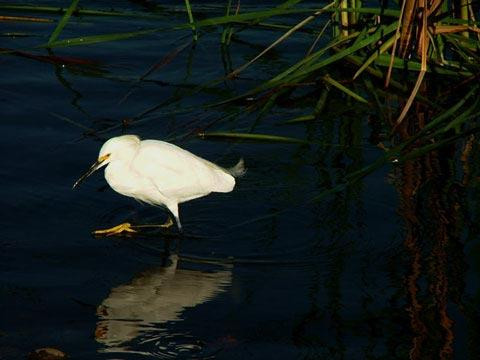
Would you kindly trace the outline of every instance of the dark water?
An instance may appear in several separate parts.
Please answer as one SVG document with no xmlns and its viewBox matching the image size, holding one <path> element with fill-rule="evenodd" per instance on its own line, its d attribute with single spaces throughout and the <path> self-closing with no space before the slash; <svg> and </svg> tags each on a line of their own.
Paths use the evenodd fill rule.
<svg viewBox="0 0 480 360">
<path fill-rule="evenodd" d="M 78 65 L 17 55 L 1 55 L 2 80 L 0 90 L 3 165 L 0 169 L 1 228 L 0 279 L 0 359 L 22 359 L 33 349 L 49 346 L 61 349 L 75 359 L 136 359 L 153 358 L 204 359 L 476 359 L 479 352 L 479 305 L 480 243 L 478 233 L 478 160 L 474 154 L 463 160 L 448 148 L 399 166 L 389 165 L 321 201 L 310 200 L 382 154 L 370 141 L 374 130 L 366 123 L 369 109 L 354 105 L 344 115 L 326 115 L 322 122 L 306 125 L 279 125 L 283 121 L 307 112 L 302 102 L 277 109 L 256 124 L 254 131 L 319 141 L 322 145 L 262 144 L 205 141 L 193 136 L 199 131 L 249 131 L 257 116 L 240 105 L 202 110 L 201 105 L 236 95 L 279 71 L 311 42 L 304 34 L 293 37 L 234 81 L 228 81 L 189 96 L 195 86 L 223 76 L 231 63 L 236 68 L 255 55 L 279 33 L 251 29 L 243 31 L 227 50 L 220 46 L 220 31 L 205 31 L 195 47 L 190 46 L 191 31 L 163 32 L 130 40 L 58 49 L 49 52 L 32 48 L 46 42 L 55 25 L 3 21 L 0 33 L 24 33 L 29 37 L 2 37 L 2 47 L 43 55 L 67 56 L 95 62 Z M 128 237 L 93 238 L 91 230 L 129 221 L 137 224 L 164 222 L 166 215 L 161 209 L 143 206 L 108 189 L 101 173 L 93 177 L 74 192 L 70 187 L 86 167 L 93 162 L 103 141 L 122 132 L 138 134 L 143 138 L 166 139 L 221 165 L 230 166 L 243 156 L 249 170 L 232 193 L 212 195 L 180 205 L 185 234 L 170 232 Z M 62 38 L 183 24 L 186 15 L 180 11 L 155 20 L 134 18 L 74 17 L 64 30 Z M 139 83 L 138 78 L 170 52 L 187 44 L 172 61 Z M 100 2 L 96 7 L 144 11 L 141 6 L 126 2 Z M 215 8 L 202 15 L 215 16 Z"/>
</svg>

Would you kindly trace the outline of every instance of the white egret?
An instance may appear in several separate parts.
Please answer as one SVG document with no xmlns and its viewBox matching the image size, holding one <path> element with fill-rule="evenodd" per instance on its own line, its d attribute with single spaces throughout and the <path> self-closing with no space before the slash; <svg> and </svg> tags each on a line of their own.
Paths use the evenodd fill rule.
<svg viewBox="0 0 480 360">
<path fill-rule="evenodd" d="M 212 192 L 231 192 L 235 185 L 235 178 L 245 173 L 243 158 L 232 168 L 226 169 L 199 157 L 175 145 L 159 140 L 142 140 L 136 135 L 125 135 L 112 138 L 105 142 L 99 152 L 98 160 L 74 184 L 73 189 L 94 172 L 105 165 L 105 179 L 113 190 L 123 195 L 128 196 L 149 204 L 165 206 L 174 216 L 179 230 L 181 230 L 181 223 L 179 217 L 178 204 L 207 195 Z M 136 232 L 130 223 L 124 223 L 109 229 L 98 230 L 93 233 L 110 235 L 126 232 Z M 157 226 L 168 227 L 174 224 L 169 216 L 167 223 Z"/>
</svg>

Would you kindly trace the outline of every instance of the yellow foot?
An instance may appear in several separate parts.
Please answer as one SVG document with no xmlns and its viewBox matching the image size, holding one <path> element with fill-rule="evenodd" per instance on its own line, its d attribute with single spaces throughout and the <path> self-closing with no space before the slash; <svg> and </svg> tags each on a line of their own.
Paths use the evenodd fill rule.
<svg viewBox="0 0 480 360">
<path fill-rule="evenodd" d="M 120 234 L 124 232 L 129 233 L 136 233 L 137 231 L 133 229 L 131 224 L 129 223 L 123 223 L 121 224 L 108 229 L 95 230 L 93 233 L 95 235 L 103 235 L 110 236 Z"/>
</svg>

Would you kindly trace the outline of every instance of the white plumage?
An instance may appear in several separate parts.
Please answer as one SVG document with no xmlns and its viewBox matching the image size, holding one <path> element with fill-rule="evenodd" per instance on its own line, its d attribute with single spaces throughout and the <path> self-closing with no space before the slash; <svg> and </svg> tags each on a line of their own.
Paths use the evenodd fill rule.
<svg viewBox="0 0 480 360">
<path fill-rule="evenodd" d="M 232 169 L 226 169 L 199 157 L 175 145 L 160 140 L 142 140 L 134 135 L 124 135 L 108 139 L 101 148 L 97 162 L 75 183 L 74 187 L 96 170 L 106 165 L 105 178 L 112 189 L 119 193 L 153 205 L 161 205 L 167 207 L 174 216 L 178 226 L 181 230 L 178 209 L 178 204 L 197 198 L 205 196 L 212 192 L 231 192 L 235 185 L 235 177 L 242 175 L 245 171 L 242 158 Z"/>
</svg>

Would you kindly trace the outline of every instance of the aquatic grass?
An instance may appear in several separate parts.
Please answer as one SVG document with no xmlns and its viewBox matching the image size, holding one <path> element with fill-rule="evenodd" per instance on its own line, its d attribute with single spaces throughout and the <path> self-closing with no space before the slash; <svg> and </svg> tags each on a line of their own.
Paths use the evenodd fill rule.
<svg viewBox="0 0 480 360">
<path fill-rule="evenodd" d="M 161 28 L 154 28 L 137 31 L 133 31 L 121 33 L 114 33 L 84 36 L 75 38 L 66 39 L 59 41 L 51 41 L 48 46 L 53 47 L 62 47 L 88 45 L 106 42 L 123 40 L 137 37 L 164 31 L 170 31 L 190 29 L 193 27 L 197 30 L 202 27 L 225 25 L 226 24 L 246 24 L 251 25 L 259 23 L 263 20 L 277 16 L 285 16 L 306 13 L 315 13 L 317 9 L 301 8 L 297 9 L 278 7 L 273 9 L 223 16 L 190 22 L 184 24 L 171 27 Z M 115 16 L 137 16 L 133 13 L 124 14 L 115 12 L 87 11 L 83 11 L 78 14 L 90 15 Z M 353 11 L 360 10 L 365 13 L 380 14 L 380 10 L 371 8 L 353 9 L 348 8 L 343 11 Z M 59 8 L 41 7 L 32 7 L 39 11 L 44 11 L 56 13 L 58 12 L 62 13 L 63 9 Z M 384 16 L 395 16 L 396 12 L 385 12 Z M 16 7 L 11 8 L 7 6 L 7 9 L 21 9 Z M 323 11 L 333 11 L 330 7 Z M 46 48 L 48 44 L 38 46 Z M 28 6 L 26 9 L 32 10 Z"/>
<path fill-rule="evenodd" d="M 323 189 L 316 195 L 311 198 L 308 202 L 313 203 L 323 200 L 328 197 L 345 190 L 362 179 L 388 164 L 392 166 L 398 166 L 404 162 L 418 158 L 430 152 L 438 149 L 462 139 L 466 136 L 480 132 L 480 127 L 475 127 L 429 144 L 428 141 L 440 133 L 448 133 L 448 129 L 458 120 L 453 116 L 455 112 L 468 98 L 464 98 L 461 103 L 455 106 L 447 112 L 437 117 L 429 128 L 430 131 L 435 125 L 438 126 L 445 120 L 449 118 L 453 118 L 450 123 L 444 125 L 435 132 L 430 134 L 426 137 L 424 137 L 429 132 L 426 130 L 421 132 L 407 140 L 389 149 L 386 149 L 385 153 L 374 161 L 360 168 L 345 175 L 342 182 L 335 185 L 330 188 Z M 477 119 L 480 115 L 480 110 L 475 113 L 468 111 L 468 115 L 461 116 L 462 123 L 467 123 L 472 120 Z M 410 148 L 409 147 L 420 139 L 427 144 L 422 146 Z M 480 102 L 478 99 L 475 105 Z"/>
<path fill-rule="evenodd" d="M 335 87 L 349 96 L 360 102 L 364 103 L 368 103 L 368 101 L 364 98 L 346 87 L 337 81 L 332 78 L 328 74 L 322 77 L 322 79 L 327 83 Z"/>
<path fill-rule="evenodd" d="M 159 11 L 150 12 L 141 12 L 121 10 L 122 11 L 108 10 L 103 10 L 83 8 L 77 8 L 72 15 L 77 16 L 111 17 L 156 18 L 166 18 Z M 4 4 L 0 4 L 0 10 L 27 13 L 25 12 L 50 14 L 57 15 L 63 15 L 67 10 L 63 7 L 24 4 L 20 5 Z M 342 9 L 332 9 L 327 11 L 332 12 L 346 12 L 379 15 L 390 17 L 398 17 L 400 13 L 397 9 L 386 9 L 366 7 L 362 8 L 357 8 L 349 7 Z M 301 8 L 296 8 L 293 6 L 302 1 L 297 1 L 290 3 L 287 1 L 273 8 L 277 14 L 281 14 L 288 15 L 292 14 L 313 12 L 318 9 L 305 7 Z M 466 20 L 458 19 L 447 15 L 441 20 L 445 23 L 458 24 L 479 24 L 479 21 L 471 20 Z M 159 9 L 163 13 L 169 14 L 173 13 L 178 14 L 184 12 L 176 7 L 165 4 Z M 204 14 L 212 14 L 212 7 L 202 7 L 202 3 L 195 6 L 196 12 Z"/>
<path fill-rule="evenodd" d="M 338 47 L 352 39 L 357 37 L 361 33 L 353 33 L 346 37 L 332 42 L 323 48 L 307 56 L 295 64 L 274 77 L 253 89 L 243 94 L 232 100 L 254 95 L 272 88 L 280 86 L 286 83 L 290 84 L 297 83 L 301 81 L 316 71 L 322 68 L 332 64 L 355 52 L 376 42 L 386 35 L 395 30 L 396 22 L 388 26 L 381 26 L 362 40 L 355 43 L 351 46 L 329 56 L 322 60 L 318 59 L 327 54 L 329 50 Z"/>
<path fill-rule="evenodd" d="M 263 105 L 258 112 L 255 119 L 250 127 L 249 132 L 253 132 L 262 119 L 266 117 L 270 111 L 275 105 L 277 98 L 282 95 L 284 91 L 278 91 L 272 93 L 265 96 L 266 100 L 267 101 L 263 101 Z M 257 108 L 261 105 L 261 101 L 260 101 L 246 109 L 249 111 L 252 111 Z"/>
<path fill-rule="evenodd" d="M 202 139 L 234 140 L 238 140 L 258 142 L 280 143 L 301 144 L 309 144 L 310 142 L 302 139 L 266 134 L 250 133 L 228 132 L 200 132 L 196 135 Z"/>
<path fill-rule="evenodd" d="M 312 63 L 316 65 L 311 72 L 335 62 L 363 47 L 367 46 L 371 43 L 378 41 L 380 37 L 374 36 L 359 42 L 355 45 L 345 51 L 343 51 L 338 55 L 333 55 L 322 62 L 318 63 L 314 62 L 322 56 L 328 53 L 328 51 L 348 41 L 357 37 L 361 33 L 353 33 L 347 37 L 333 42 L 329 44 L 325 47 L 307 56 L 303 59 L 279 74 L 255 88 L 228 100 L 219 102 L 210 106 L 219 106 L 245 98 L 253 96 L 265 91 L 276 87 L 300 85 L 301 81 L 310 75 L 308 65 Z M 224 78 L 216 80 L 214 80 L 208 84 L 213 85 L 223 82 Z"/>
<path fill-rule="evenodd" d="M 465 106 L 465 105 L 472 97 L 476 96 L 478 91 L 480 87 L 479 85 L 475 85 L 456 103 L 446 110 L 442 112 L 431 120 L 423 129 L 418 132 L 416 136 L 418 137 L 429 131 L 437 126 L 449 118 L 455 116 L 455 112 L 456 113 Z"/>
<path fill-rule="evenodd" d="M 189 46 L 193 45 L 193 41 L 189 41 L 182 45 L 181 45 L 168 53 L 158 62 L 153 65 L 131 85 L 131 87 L 127 93 L 118 101 L 118 104 L 122 104 L 133 92 L 135 88 L 139 87 L 140 83 L 146 80 L 146 78 L 155 72 L 166 66 L 170 63 L 184 50 Z"/>
<path fill-rule="evenodd" d="M 211 16 L 204 6 L 202 15 L 208 17 L 203 19 L 194 18 L 190 1 L 184 0 L 188 21 L 179 25 L 151 28 L 120 33 L 83 36 L 66 39 L 58 38 L 71 17 L 83 11 L 74 0 L 66 10 L 56 8 L 57 14 L 64 14 L 47 43 L 37 47 L 56 48 L 104 43 L 151 35 L 169 31 L 191 30 L 194 41 L 199 41 L 198 34 L 201 29 L 207 27 L 221 30 L 221 45 L 229 45 L 232 38 L 241 39 L 242 31 L 251 27 L 266 28 L 282 32 L 273 42 L 264 45 L 257 55 L 223 77 L 193 86 L 190 90 L 154 106 L 144 112 L 144 116 L 171 104 L 204 91 L 209 87 L 218 87 L 226 80 L 236 80 L 240 73 L 254 64 L 267 53 L 299 32 L 312 38 L 305 52 L 299 52 L 296 61 L 291 61 L 268 78 L 256 81 L 255 85 L 243 93 L 215 102 L 207 104 L 206 108 L 217 106 L 229 106 L 245 99 L 253 99 L 246 107 L 247 112 L 258 112 L 254 118 L 250 131 L 285 99 L 308 89 L 317 97 L 321 88 L 332 88 L 345 94 L 345 104 L 352 99 L 377 108 L 380 114 L 384 108 L 381 97 L 393 96 L 394 110 L 400 112 L 393 124 L 383 117 L 383 126 L 392 128 L 394 132 L 402 126 L 404 120 L 414 118 L 411 113 L 415 104 L 430 106 L 434 104 L 437 109 L 448 108 L 448 100 L 431 99 L 427 93 L 428 84 L 434 83 L 441 87 L 456 77 L 469 78 L 479 72 L 478 38 L 465 34 L 478 34 L 478 22 L 472 16 L 470 9 L 458 19 L 453 16 L 447 5 L 439 6 L 443 1 L 428 3 L 424 0 L 415 1 L 403 1 L 400 10 L 395 6 L 363 7 L 360 1 L 344 0 L 322 4 L 320 8 L 300 5 L 300 0 L 285 1 L 272 8 L 260 8 L 239 12 L 239 1 L 236 7 L 231 0 L 226 0 L 223 7 L 218 7 L 219 16 Z M 293 119 L 290 123 L 320 121 L 320 114 L 328 105 L 327 92 L 323 91 L 321 98 L 309 100 L 317 104 L 310 114 Z M 338 24 L 327 20 L 321 27 L 314 25 L 312 21 L 328 11 L 338 18 Z M 52 12 L 54 8 L 31 7 L 37 10 L 17 6 L 25 11 Z M 159 15 L 157 7 L 154 11 L 138 14 L 126 12 L 120 16 Z M 284 18 L 296 20 L 292 25 L 268 22 Z M 458 124 L 453 125 L 444 132 L 457 131 L 466 123 L 459 120 Z M 337 36 L 328 35 L 327 28 L 334 29 L 338 26 Z M 103 16 L 118 16 L 117 12 L 102 12 Z M 325 37 L 320 49 L 316 49 L 320 36 Z M 380 82 L 393 88 L 382 91 Z M 469 117 L 466 112 L 461 119 Z M 84 15 L 95 15 L 84 11 Z M 141 75 L 139 82 L 145 80 Z"/>
<path fill-rule="evenodd" d="M 37 47 L 62 47 L 86 45 L 129 39 L 165 31 L 174 31 L 190 29 L 194 26 L 197 31 L 200 27 L 216 26 L 228 24 L 242 23 L 251 21 L 258 22 L 276 16 L 283 16 L 291 14 L 298 14 L 312 11 L 307 9 L 292 9 L 278 10 L 273 9 L 271 10 L 266 10 L 219 17 L 196 21 L 169 27 L 153 28 L 137 31 L 84 36 L 56 41 L 43 45 Z"/>
<path fill-rule="evenodd" d="M 441 148 L 448 144 L 454 143 L 469 136 L 480 132 L 480 127 L 474 127 L 463 132 L 443 139 L 438 141 L 434 143 L 428 144 L 422 147 L 415 148 L 401 157 L 401 162 L 405 162 L 425 155 L 433 151 Z M 465 122 L 472 120 L 478 119 L 480 112 L 477 112 L 464 119 Z"/>
<path fill-rule="evenodd" d="M 158 29 L 149 29 L 147 30 L 134 31 L 130 32 L 114 33 L 99 35 L 93 35 L 73 38 L 55 41 L 37 46 L 37 48 L 61 48 L 73 46 L 78 46 L 89 45 L 108 42 L 114 41 L 125 40 L 141 36 L 150 35 L 159 31 Z"/>
<path fill-rule="evenodd" d="M 462 134 L 462 126 L 471 118 L 472 114 L 475 114 L 473 118 L 479 115 L 478 111 L 480 101 L 479 98 L 476 98 L 474 103 L 469 108 L 465 109 L 462 113 L 458 115 L 442 129 L 440 129 L 440 132 L 443 133 L 453 130 L 457 134 Z"/>
<path fill-rule="evenodd" d="M 241 94 L 206 106 L 227 106 L 253 113 L 251 127 L 245 126 L 246 132 L 234 131 L 216 131 L 215 126 L 210 130 L 193 130 L 182 133 L 181 138 L 193 135 L 205 140 L 300 145 L 323 146 L 322 142 L 298 137 L 259 133 L 255 131 L 259 122 L 264 120 L 271 111 L 280 108 L 285 98 L 292 98 L 296 86 L 308 85 L 315 103 L 310 114 L 298 116 L 281 124 L 305 124 L 305 128 L 314 127 L 328 119 L 333 112 L 329 107 L 328 92 L 319 89 L 330 89 L 333 98 L 340 91 L 345 95 L 340 106 L 347 108 L 352 103 L 359 107 L 366 103 L 372 113 L 378 114 L 381 129 L 387 134 L 382 140 L 386 151 L 375 160 L 360 167 L 348 169 L 340 174 L 332 186 L 321 188 L 319 193 L 310 200 L 314 203 L 361 183 L 362 179 L 383 167 L 394 167 L 456 142 L 470 134 L 476 134 L 479 130 L 475 125 L 479 115 L 478 111 L 479 103 L 474 99 L 479 90 L 475 88 L 463 98 L 460 91 L 450 99 L 434 98 L 423 88 L 431 85 L 445 87 L 458 76 L 463 79 L 477 74 L 478 62 L 475 58 L 476 52 L 468 53 L 474 43 L 471 38 L 466 39 L 459 33 L 466 29 L 465 25 L 456 28 L 434 27 L 427 40 L 427 16 L 423 16 L 421 34 L 422 51 L 404 56 L 394 48 L 400 46 L 402 19 L 398 10 L 395 15 L 384 19 L 378 24 L 362 17 L 365 22 L 353 27 L 354 17 L 345 17 L 343 37 L 330 37 L 317 51 L 315 38 L 334 25 L 329 23 L 321 29 L 306 29 L 307 24 L 297 20 L 296 25 L 276 27 L 282 32 L 275 42 L 268 44 L 250 61 L 221 79 L 214 79 L 206 84 L 201 84 L 174 99 L 157 105 L 150 114 L 187 96 L 204 91 L 207 86 L 217 86 L 226 79 L 235 80 L 239 73 L 250 66 L 255 66 L 255 62 L 280 43 L 302 29 L 305 35 L 311 35 L 313 45 L 305 53 L 298 53 L 298 61 L 280 68 L 274 76 L 256 82 L 252 88 Z M 196 30 L 209 26 L 222 29 L 221 44 L 230 44 L 228 35 L 242 36 L 241 30 L 263 24 L 272 17 L 260 18 L 251 15 L 241 18 L 228 12 L 225 17 L 196 21 Z M 398 136 L 398 128 L 406 126 L 403 122 L 415 122 L 414 105 L 431 106 L 425 127 L 419 129 L 407 140 Z M 149 33 L 137 33 L 132 36 L 102 39 L 111 41 L 167 31 L 193 29 L 191 20 L 188 28 L 185 24 L 167 29 L 154 29 Z M 146 118 L 141 117 L 131 124 L 137 125 L 145 121 L 158 120 L 163 114 Z M 444 40 L 443 47 L 429 48 L 435 38 Z M 383 89 L 383 85 L 388 77 L 389 89 Z M 345 153 L 351 150 L 348 146 L 343 146 Z M 354 136 L 362 136 L 356 128 Z M 360 14 L 361 12 L 345 11 L 350 14 Z M 457 49 L 455 56 L 451 56 L 452 49 Z M 234 115 L 230 118 L 232 122 L 238 118 Z M 399 120 L 398 113 L 402 113 L 403 119 Z M 216 126 L 221 120 L 213 120 Z M 244 101 L 240 106 L 236 101 Z M 297 126 L 294 131 L 302 128 Z"/>
<path fill-rule="evenodd" d="M 335 2 L 331 2 L 333 3 L 328 4 L 321 9 L 315 12 L 313 15 L 309 16 L 298 23 L 291 28 L 261 52 L 252 59 L 245 64 L 239 67 L 233 71 L 227 76 L 231 78 L 237 75 L 264 55 L 273 48 L 285 40 L 289 37 L 296 31 L 301 28 L 305 26 L 316 18 L 330 8 L 334 6 Z"/>
<path fill-rule="evenodd" d="M 0 4 L 0 10 L 7 11 L 26 13 L 26 12 L 35 13 L 40 13 L 58 15 L 64 15 L 67 11 L 67 9 L 63 7 L 59 7 L 36 5 L 29 5 L 25 4 L 21 5 Z M 91 10 L 93 9 L 81 9 L 77 8 L 73 13 L 74 16 L 84 16 L 107 17 L 150 17 L 154 18 L 159 16 L 148 14 L 141 14 L 133 12 L 119 11 Z"/>
<path fill-rule="evenodd" d="M 364 178 L 379 169 L 388 164 L 393 166 L 397 166 L 407 161 L 415 159 L 425 155 L 448 144 L 454 143 L 459 140 L 464 138 L 469 135 L 475 134 L 480 132 L 480 127 L 477 126 L 454 135 L 445 138 L 438 141 L 421 146 L 417 146 L 410 150 L 407 147 L 422 137 L 417 135 L 401 143 L 390 149 L 387 149 L 384 154 L 371 163 L 362 167 L 361 169 L 354 171 L 346 175 L 343 182 L 322 191 L 311 199 L 311 202 L 318 202 L 333 194 L 343 191 L 348 187 Z M 463 122 L 467 122 L 476 119 L 480 116 L 480 111 L 463 118 Z M 446 128 L 443 128 L 439 131 L 442 131 Z"/>
<path fill-rule="evenodd" d="M 319 120 L 326 119 L 324 118 L 333 119 L 338 118 L 348 113 L 358 110 L 358 104 L 346 105 L 342 107 L 335 108 L 335 109 L 329 112 L 323 112 L 325 106 L 327 95 L 330 89 L 326 88 L 322 92 L 318 102 L 315 107 L 313 114 L 304 115 L 298 116 L 294 118 L 280 122 L 278 125 L 289 125 L 302 124 Z"/>
<path fill-rule="evenodd" d="M 284 121 L 282 124 L 291 124 L 302 123 L 315 120 L 316 118 L 317 117 L 313 114 L 309 115 L 304 115 L 296 117 L 295 118 Z"/>
<path fill-rule="evenodd" d="M 95 67 L 99 67 L 99 63 L 93 60 L 76 57 L 67 56 L 47 55 L 40 55 L 35 53 L 12 49 L 0 48 L 0 52 L 1 54 L 17 56 L 55 65 L 74 66 Z"/>
<path fill-rule="evenodd" d="M 226 46 L 230 45 L 232 37 L 234 32 L 234 27 L 230 24 L 228 24 L 224 26 L 221 37 L 221 44 Z M 231 11 L 232 4 L 232 0 L 227 0 L 226 11 L 225 15 L 228 16 L 230 15 Z M 259 23 L 258 25 L 268 28 L 273 28 L 277 29 L 282 25 Z M 238 15 L 240 8 L 241 1 L 237 0 L 235 10 L 235 15 Z"/>
<path fill-rule="evenodd" d="M 71 124 L 85 131 L 85 133 L 90 135 L 95 136 L 95 130 L 82 124 L 79 122 L 75 121 L 70 118 L 66 116 L 61 115 L 54 112 L 50 112 L 49 114 L 54 117 L 61 120 Z"/>
<path fill-rule="evenodd" d="M 52 33 L 49 39 L 47 44 L 53 43 L 59 36 L 65 26 L 68 22 L 71 16 L 77 7 L 79 0 L 72 0 L 71 4 L 70 5 L 65 12 L 63 16 L 58 23 L 56 27 Z"/>
<path fill-rule="evenodd" d="M 192 11 L 189 0 L 185 0 L 185 5 L 188 17 L 189 23 L 191 27 L 193 36 L 193 40 L 195 43 L 198 39 L 198 36 L 197 31 L 193 17 Z"/>
<path fill-rule="evenodd" d="M 399 39 L 400 35 L 397 31 L 393 36 L 383 43 L 362 65 L 353 76 L 353 79 L 355 79 L 373 62 L 383 53 L 392 47 L 395 46 L 397 40 Z M 392 55 L 391 59 L 391 67 L 389 68 L 389 72 L 393 67 L 393 62 L 394 58 Z M 392 54 L 395 52 L 393 50 Z M 397 29 L 398 31 L 398 26 Z"/>
<path fill-rule="evenodd" d="M 231 26 L 224 26 L 221 37 L 221 44 L 227 45 L 231 42 L 227 41 L 230 39 L 231 41 L 231 34 L 233 34 L 233 30 Z M 232 4 L 232 0 L 227 0 L 226 11 L 225 16 L 229 16 L 230 14 Z"/>
<path fill-rule="evenodd" d="M 457 76 L 468 77 L 474 74 L 466 68 L 461 66 L 463 65 L 459 62 L 453 61 L 449 61 L 449 63 L 444 65 L 444 66 L 432 64 L 427 68 L 426 73 L 436 73 L 441 75 L 452 76 Z M 421 72 L 421 63 L 415 61 L 407 60 L 395 57 L 393 63 L 393 68 L 400 69 L 417 72 Z M 390 57 L 387 55 L 380 55 L 374 60 L 374 64 L 384 67 L 388 67 L 390 64 Z M 473 66 L 479 67 L 480 64 L 474 64 Z"/>
<path fill-rule="evenodd" d="M 326 88 L 322 89 L 321 94 L 317 101 L 313 110 L 315 117 L 317 117 L 322 113 L 325 108 L 327 104 L 327 100 L 330 92 L 330 90 L 328 87 L 324 87 Z"/>
<path fill-rule="evenodd" d="M 393 64 L 397 48 L 398 42 L 400 38 L 400 33 L 401 25 L 403 22 L 403 16 L 404 14 L 406 1 L 403 1 L 401 7 L 399 19 L 397 28 L 393 37 L 393 41 L 391 54 L 390 57 L 390 61 L 385 79 L 385 86 L 387 89 L 389 85 L 391 80 L 392 72 L 393 68 Z"/>
<path fill-rule="evenodd" d="M 48 18 L 43 18 L 28 16 L 7 16 L 1 15 L 0 18 L 0 22 L 2 21 L 17 22 L 30 22 L 45 23 L 49 23 L 53 22 L 53 20 Z"/>
<path fill-rule="evenodd" d="M 373 68 L 370 64 L 365 67 L 364 72 L 365 70 L 368 74 L 373 76 L 379 79 L 384 79 L 386 74 L 377 68 Z M 345 57 L 346 61 L 358 66 L 362 66 L 364 64 L 363 59 L 359 56 L 353 55 L 349 55 Z M 396 89 L 403 91 L 406 91 L 407 89 L 405 85 L 398 82 L 394 80 L 390 80 L 390 85 Z M 339 51 L 339 49 L 335 49 L 333 50 Z"/>
<path fill-rule="evenodd" d="M 316 133 L 307 131 L 308 141 L 298 135 L 299 126 L 286 129 L 297 136 L 283 136 L 255 132 L 258 123 L 265 120 L 271 111 L 280 109 L 286 100 L 299 99 L 298 92 L 311 102 L 305 114 L 286 121 L 281 124 L 303 124 L 308 131 L 327 122 L 336 122 L 342 111 L 353 111 L 358 108 L 378 118 L 369 118 L 369 127 L 378 126 L 385 134 L 381 140 L 385 143 L 385 151 L 380 157 L 364 166 L 348 168 L 338 176 L 332 187 L 321 187 L 322 192 L 310 200 L 315 202 L 358 183 L 365 177 L 384 166 L 394 167 L 464 138 L 479 131 L 477 125 L 479 113 L 478 86 L 467 85 L 445 98 L 429 93 L 428 88 L 445 88 L 478 74 L 478 43 L 473 36 L 466 37 L 464 32 L 477 33 L 470 18 L 454 26 L 456 19 L 413 9 L 407 15 L 403 10 L 376 8 L 359 8 L 360 2 L 342 1 L 341 8 L 328 8 L 323 11 L 340 15 L 342 27 L 338 37 L 332 37 L 327 30 L 336 26 L 328 21 L 322 26 L 312 26 L 313 18 L 318 18 L 319 9 L 294 8 L 301 1 L 287 1 L 273 9 L 235 14 L 229 0 L 226 15 L 200 20 L 194 19 L 190 9 L 189 20 L 184 24 L 161 28 L 154 28 L 121 33 L 86 36 L 59 40 L 63 27 L 59 27 L 64 15 L 48 42 L 40 47 L 56 48 L 106 43 L 174 31 L 191 30 L 193 39 L 203 27 L 222 30 L 221 44 L 229 45 L 232 37 L 241 38 L 243 29 L 260 28 L 282 31 L 275 42 L 264 44 L 261 51 L 239 71 L 203 84 L 180 84 L 186 91 L 152 106 L 134 117 L 129 126 L 136 126 L 149 121 L 160 121 L 171 114 L 186 113 L 221 106 L 235 113 L 198 126 L 176 135 L 176 139 L 194 135 L 206 140 L 282 144 L 327 146 L 315 138 Z M 252 88 L 239 95 L 214 94 L 221 99 L 203 106 L 185 107 L 179 105 L 175 111 L 164 111 L 167 106 L 180 103 L 185 97 L 200 93 L 207 94 L 210 85 L 220 92 L 226 89 L 219 85 L 227 78 L 234 81 L 239 73 L 250 66 L 276 46 L 300 31 L 311 39 L 306 50 L 295 53 L 297 60 L 283 63 L 272 76 L 262 80 L 258 78 Z M 124 98 L 153 72 L 166 65 L 186 47 L 174 49 L 140 76 L 129 80 L 133 86 Z M 246 112 L 251 112 L 252 125 L 241 127 L 248 132 L 214 130 L 221 121 L 234 122 Z M 57 118 L 74 124 L 91 136 L 123 128 L 123 124 L 96 131 L 65 117 L 51 114 Z M 425 124 L 420 126 L 415 123 L 415 106 L 428 108 Z M 410 128 L 417 128 L 407 140 L 391 130 L 405 127 L 408 120 Z M 284 16 L 296 16 L 295 25 L 271 24 L 266 22 L 280 19 Z M 342 142 L 342 149 L 347 155 L 351 148 L 347 142 Z M 361 130 L 352 127 L 352 136 L 362 137 Z M 339 90 L 343 95 L 337 104 L 331 101 L 337 97 Z M 110 15 L 105 13 L 101 16 L 141 16 L 136 14 Z M 81 13 L 81 9 L 71 12 L 70 17 Z M 420 41 L 412 40 L 419 32 L 421 36 Z M 402 121 L 398 121 L 397 111 L 403 115 Z M 383 89 L 386 78 L 390 88 Z M 420 15 L 422 24 L 412 14 Z M 318 46 L 320 35 L 324 43 Z M 443 24 L 433 23 L 440 18 Z M 403 15 L 411 24 L 405 24 Z"/>
</svg>

